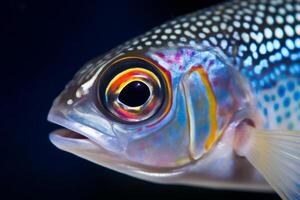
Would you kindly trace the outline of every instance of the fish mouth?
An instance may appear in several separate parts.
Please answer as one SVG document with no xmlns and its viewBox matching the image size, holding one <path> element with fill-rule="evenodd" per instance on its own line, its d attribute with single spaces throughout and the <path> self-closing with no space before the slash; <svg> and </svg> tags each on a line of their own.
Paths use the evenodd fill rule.
<svg viewBox="0 0 300 200">
<path fill-rule="evenodd" d="M 87 137 L 79 133 L 72 131 L 68 129 L 59 129 L 55 131 L 56 132 L 50 133 L 56 137 L 60 137 L 68 139 L 75 139 L 90 140 Z"/>
<path fill-rule="evenodd" d="M 62 128 L 54 131 L 49 135 L 50 140 L 54 145 L 60 149 L 76 155 L 80 157 L 102 166 L 124 174 L 144 180 L 159 183 L 170 183 L 174 182 L 175 177 L 181 174 L 181 172 L 160 170 L 146 167 L 142 165 L 137 163 L 133 163 L 119 155 L 113 152 L 110 152 L 87 137 L 81 134 L 71 130 Z"/>
<path fill-rule="evenodd" d="M 52 143 L 57 147 L 62 150 L 72 153 L 75 151 L 76 152 L 79 150 L 85 151 L 90 150 L 104 151 L 104 148 L 97 144 L 87 137 L 77 132 L 65 128 L 61 128 L 54 131 L 49 134 L 49 138 Z"/>
<path fill-rule="evenodd" d="M 118 151 L 119 150 L 114 151 L 110 150 L 111 144 L 117 145 L 117 137 L 85 125 L 70 117 L 65 110 L 55 103 L 51 108 L 47 118 L 52 123 L 62 126 L 63 127 L 50 133 L 49 136 L 50 141 L 58 148 L 99 165 L 133 177 L 158 183 L 171 183 L 176 182 L 176 178 L 182 174 L 182 170 L 166 169 L 162 169 L 145 165 L 143 164 L 132 161 L 126 156 L 122 150 Z"/>
<path fill-rule="evenodd" d="M 49 134 L 49 139 L 56 147 L 60 149 L 92 162 L 103 167 L 140 179 L 158 183 L 170 183 L 175 182 L 176 178 L 182 174 L 182 170 L 166 169 L 162 169 L 149 166 L 129 160 L 122 151 L 118 152 L 109 150 L 109 146 L 105 146 L 105 141 L 102 145 L 103 138 L 117 139 L 111 135 L 105 133 L 98 130 L 95 130 L 76 121 L 67 117 L 64 112 L 62 112 L 55 106 L 53 106 L 50 111 L 47 118 L 51 122 L 63 127 L 54 131 Z"/>
<path fill-rule="evenodd" d="M 117 171 L 123 171 L 124 165 L 127 161 L 123 159 L 119 155 L 106 149 L 89 138 L 79 133 L 69 129 L 63 128 L 54 131 L 49 134 L 49 138 L 52 143 L 58 148 L 64 151 L 71 153 L 95 163 L 108 168 L 114 169 Z"/>
<path fill-rule="evenodd" d="M 62 128 L 55 130 L 49 134 L 49 138 L 52 144 L 58 148 L 62 150 L 76 155 L 80 157 L 101 165 L 110 168 L 115 164 L 112 163 L 121 163 L 122 159 L 121 156 L 107 149 L 100 144 L 97 143 L 97 141 L 101 141 L 101 137 L 108 134 L 101 133 L 98 131 L 91 131 L 92 129 L 77 122 L 69 119 L 55 106 L 53 106 L 50 111 L 48 115 L 47 120 L 55 124 L 62 126 Z"/>
</svg>

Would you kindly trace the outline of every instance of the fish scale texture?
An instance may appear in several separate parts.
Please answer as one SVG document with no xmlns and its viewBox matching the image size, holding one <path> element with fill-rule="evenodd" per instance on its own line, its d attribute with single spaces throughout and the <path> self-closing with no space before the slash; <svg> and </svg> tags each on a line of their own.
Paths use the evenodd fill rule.
<svg viewBox="0 0 300 200">
<path fill-rule="evenodd" d="M 177 18 L 169 21 L 153 29 L 142 35 L 137 37 L 114 49 L 104 56 L 96 59 L 84 66 L 82 70 L 77 73 L 74 80 L 68 86 L 79 86 L 90 79 L 100 67 L 108 63 L 117 56 L 132 52 L 142 51 L 146 51 L 152 48 L 162 48 L 186 46 L 207 46 L 217 49 L 226 55 L 226 59 L 240 71 L 247 83 L 251 87 L 257 102 L 257 107 L 262 117 L 263 121 L 264 127 L 270 129 L 279 129 L 300 130 L 300 106 L 299 101 L 300 83 L 300 1 L 296 0 L 275 0 L 271 1 L 263 0 L 236 0 L 218 5 L 183 16 Z"/>
</svg>

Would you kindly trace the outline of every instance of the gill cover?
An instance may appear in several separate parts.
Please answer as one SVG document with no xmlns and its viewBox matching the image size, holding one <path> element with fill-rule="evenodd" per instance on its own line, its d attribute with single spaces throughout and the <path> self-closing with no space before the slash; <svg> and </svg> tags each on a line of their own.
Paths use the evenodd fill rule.
<svg viewBox="0 0 300 200">
<path fill-rule="evenodd" d="M 180 119 L 185 118 L 186 133 L 188 136 L 188 148 L 190 160 L 197 160 L 210 151 L 215 144 L 219 140 L 235 117 L 247 108 L 247 103 L 249 105 L 248 88 L 245 88 L 239 76 L 233 67 L 224 61 L 221 53 L 214 49 L 210 48 L 203 48 L 183 48 L 175 50 L 156 51 L 153 56 L 161 65 L 169 65 L 173 63 L 173 71 L 175 68 L 181 73 L 179 87 L 180 93 L 184 96 L 182 104 L 185 108 L 184 113 Z"/>
</svg>

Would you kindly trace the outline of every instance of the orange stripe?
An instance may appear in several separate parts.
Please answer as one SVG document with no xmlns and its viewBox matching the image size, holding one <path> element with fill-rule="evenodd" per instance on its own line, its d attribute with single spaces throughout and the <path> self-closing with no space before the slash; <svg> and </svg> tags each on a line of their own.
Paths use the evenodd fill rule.
<svg viewBox="0 0 300 200">
<path fill-rule="evenodd" d="M 209 150 L 217 139 L 216 135 L 217 133 L 218 128 L 217 115 L 217 103 L 216 98 L 213 91 L 212 87 L 207 74 L 205 70 L 201 67 L 197 66 L 192 68 L 192 71 L 197 71 L 200 76 L 205 87 L 207 92 L 209 107 L 210 129 L 210 133 L 208 138 L 205 144 L 205 149 L 206 151 Z"/>
</svg>

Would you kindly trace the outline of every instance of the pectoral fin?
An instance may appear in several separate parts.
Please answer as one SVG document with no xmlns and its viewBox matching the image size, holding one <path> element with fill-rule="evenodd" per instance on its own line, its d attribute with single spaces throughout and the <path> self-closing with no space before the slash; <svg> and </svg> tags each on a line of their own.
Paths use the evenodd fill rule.
<svg viewBox="0 0 300 200">
<path fill-rule="evenodd" d="M 300 131 L 266 131 L 258 130 L 252 127 L 248 126 L 245 129 L 246 134 L 248 135 L 248 142 L 244 150 L 244 154 L 246 157 L 257 169 L 265 178 L 269 183 L 283 199 L 300 199 Z"/>
</svg>

